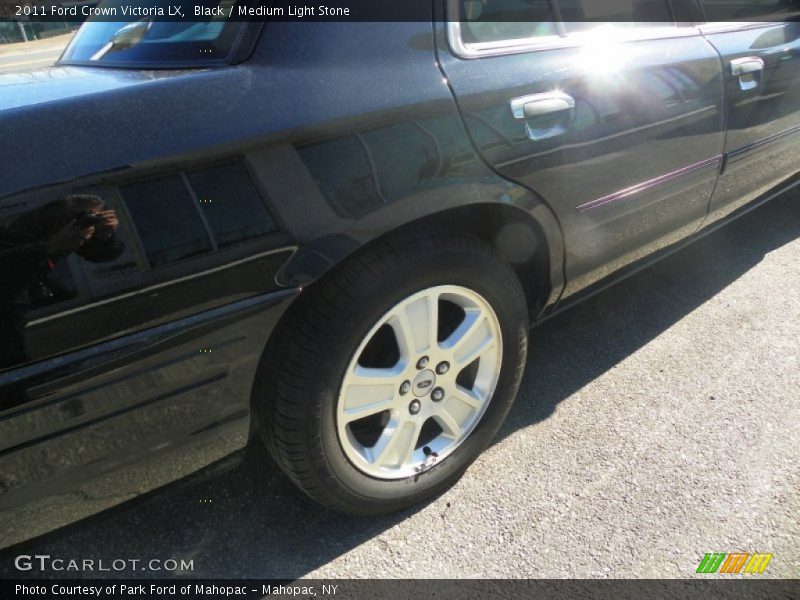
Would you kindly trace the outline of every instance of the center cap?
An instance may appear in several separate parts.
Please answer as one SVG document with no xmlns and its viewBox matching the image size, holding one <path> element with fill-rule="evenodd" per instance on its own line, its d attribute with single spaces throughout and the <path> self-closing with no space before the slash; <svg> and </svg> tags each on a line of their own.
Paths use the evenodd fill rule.
<svg viewBox="0 0 800 600">
<path fill-rule="evenodd" d="M 412 386 L 413 394 L 418 397 L 427 395 L 433 390 L 436 380 L 436 374 L 431 370 L 424 370 L 417 375 L 413 382 Z"/>
</svg>

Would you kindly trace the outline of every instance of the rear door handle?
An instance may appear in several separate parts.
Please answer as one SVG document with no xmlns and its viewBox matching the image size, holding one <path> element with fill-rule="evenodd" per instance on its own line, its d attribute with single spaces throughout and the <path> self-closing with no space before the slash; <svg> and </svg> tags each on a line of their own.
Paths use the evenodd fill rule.
<svg viewBox="0 0 800 600">
<path fill-rule="evenodd" d="M 511 100 L 509 105 L 513 118 L 525 121 L 526 133 L 530 139 L 536 141 L 548 139 L 565 133 L 572 121 L 575 108 L 575 100 L 569 95 L 563 92 L 558 91 L 546 93 L 528 95 Z M 542 120 L 545 117 L 546 123 L 536 122 Z"/>
<path fill-rule="evenodd" d="M 758 80 L 755 74 L 763 71 L 765 65 L 764 60 L 759 57 L 742 57 L 731 61 L 731 75 L 739 78 L 740 88 L 745 91 L 755 88 L 758 84 Z"/>
</svg>

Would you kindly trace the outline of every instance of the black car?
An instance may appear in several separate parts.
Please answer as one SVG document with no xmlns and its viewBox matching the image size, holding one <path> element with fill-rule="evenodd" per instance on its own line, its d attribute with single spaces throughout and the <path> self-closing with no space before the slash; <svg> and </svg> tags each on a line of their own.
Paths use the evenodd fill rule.
<svg viewBox="0 0 800 600">
<path fill-rule="evenodd" d="M 263 442 L 288 476 L 311 497 L 342 512 L 375 514 L 398 510 L 450 487 L 493 438 L 514 399 L 524 369 L 531 326 L 797 183 L 800 136 L 800 22 L 780 18 L 794 3 L 742 1 L 631 0 L 629 13 L 603 13 L 595 4 L 568 0 L 425 0 L 431 19 L 373 23 L 304 21 L 92 22 L 82 26 L 55 67 L 0 76 L 0 501 L 0 541 L 8 546 L 187 476 L 246 447 Z"/>
</svg>

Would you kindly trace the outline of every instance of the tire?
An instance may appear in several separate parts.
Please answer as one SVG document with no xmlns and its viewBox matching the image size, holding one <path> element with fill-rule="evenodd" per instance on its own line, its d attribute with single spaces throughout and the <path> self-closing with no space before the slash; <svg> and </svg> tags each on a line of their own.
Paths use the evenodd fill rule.
<svg viewBox="0 0 800 600">
<path fill-rule="evenodd" d="M 301 294 L 282 319 L 262 360 L 254 389 L 253 406 L 258 432 L 278 465 L 307 495 L 326 506 L 348 514 L 373 515 L 395 512 L 448 489 L 490 443 L 507 415 L 518 389 L 525 363 L 528 339 L 528 313 L 525 295 L 513 270 L 494 256 L 490 245 L 469 233 L 439 229 L 404 230 L 344 262 Z"/>
</svg>

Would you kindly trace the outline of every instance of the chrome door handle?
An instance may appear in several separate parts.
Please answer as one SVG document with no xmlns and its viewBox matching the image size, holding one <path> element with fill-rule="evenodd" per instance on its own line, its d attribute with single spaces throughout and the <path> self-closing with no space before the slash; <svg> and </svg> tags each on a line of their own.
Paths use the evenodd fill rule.
<svg viewBox="0 0 800 600">
<path fill-rule="evenodd" d="M 731 75 L 739 78 L 740 88 L 745 91 L 755 88 L 759 84 L 755 74 L 763 71 L 765 65 L 764 60 L 759 57 L 742 57 L 731 61 Z"/>
<path fill-rule="evenodd" d="M 744 74 L 763 71 L 765 65 L 764 60 L 759 57 L 742 57 L 744 58 L 733 59 L 731 62 L 731 71 L 733 76 L 740 76 Z"/>
<path fill-rule="evenodd" d="M 536 141 L 548 139 L 565 133 L 572 121 L 575 109 L 575 100 L 569 95 L 563 92 L 553 92 L 529 95 L 513 99 L 509 105 L 513 118 L 525 121 L 526 131 L 529 139 Z M 541 117 L 552 117 L 550 122 L 542 124 L 535 121 Z"/>
</svg>

